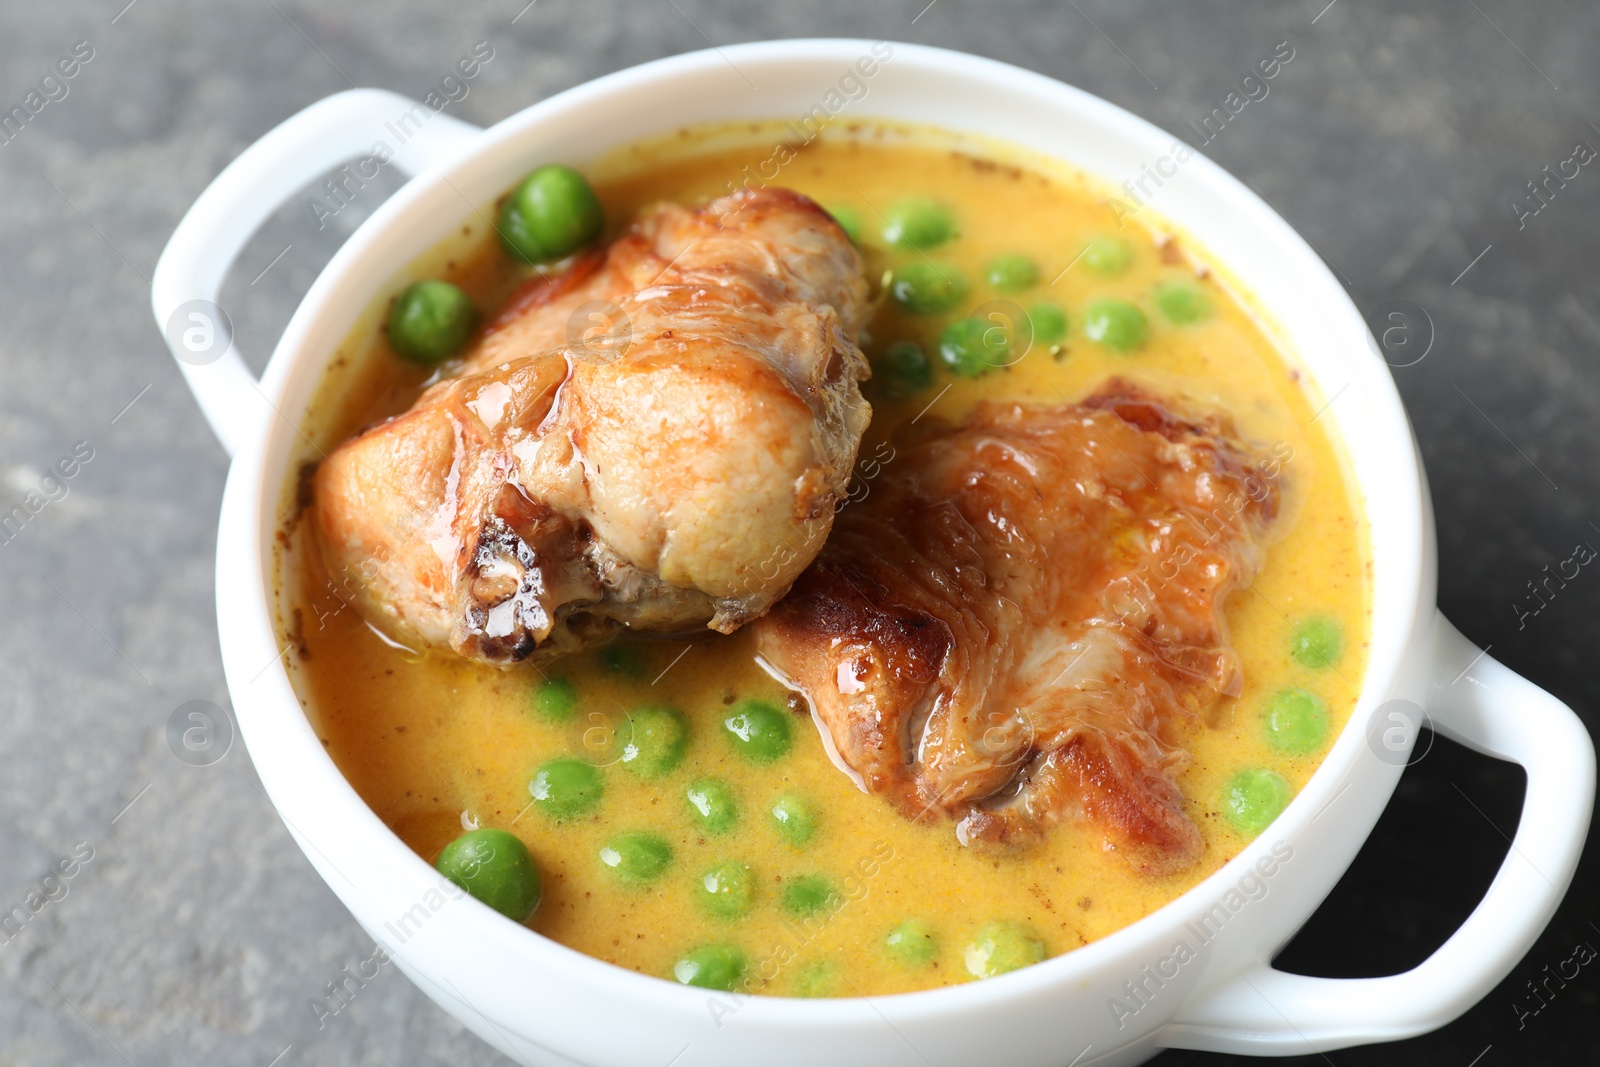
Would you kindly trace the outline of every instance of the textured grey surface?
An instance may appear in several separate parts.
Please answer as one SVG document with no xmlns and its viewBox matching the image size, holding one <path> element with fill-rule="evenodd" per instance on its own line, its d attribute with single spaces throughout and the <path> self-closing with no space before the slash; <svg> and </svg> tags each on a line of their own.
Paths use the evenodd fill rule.
<svg viewBox="0 0 1600 1067">
<path fill-rule="evenodd" d="M 0 111 L 16 107 L 55 61 L 86 39 L 95 56 L 0 154 L 0 511 L 26 499 L 48 468 L 86 441 L 94 456 L 0 551 L 0 911 L 25 901 L 57 859 L 85 841 L 94 855 L 14 938 L 0 934 L 0 1064 L 270 1064 L 332 1064 L 492 1064 L 497 1057 L 387 970 L 319 1031 L 306 1002 L 371 946 L 303 860 L 262 795 L 241 747 L 209 768 L 179 763 L 164 741 L 168 715 L 190 698 L 226 703 L 215 634 L 211 559 L 225 459 L 195 410 L 149 317 L 147 277 L 174 224 L 206 183 L 238 152 L 293 111 L 354 82 L 422 95 L 479 39 L 497 51 L 454 114 L 484 125 L 596 74 L 704 45 L 788 36 L 853 35 L 942 44 L 1010 61 L 1082 86 L 1175 131 L 1210 110 L 1278 40 L 1293 41 L 1297 58 L 1206 150 L 1254 185 L 1328 257 L 1364 310 L 1401 297 L 1425 307 L 1438 333 L 1426 360 L 1396 372 L 1427 460 L 1440 522 L 1442 604 L 1468 635 L 1588 714 L 1600 704 L 1598 576 L 1587 571 L 1519 630 L 1517 599 L 1580 540 L 1599 546 L 1600 296 L 1595 284 L 1600 172 L 1588 166 L 1520 231 L 1509 203 L 1582 140 L 1600 147 L 1599 7 L 1578 4 L 1209 3 L 895 3 L 613 2 L 312 4 L 304 0 L 118 1 L 48 6 L 0 4 Z M 1410 773 L 1368 853 L 1286 957 L 1318 974 L 1380 973 L 1420 960 L 1470 907 L 1500 858 L 1517 806 L 1518 776 L 1444 744 Z M 1551 930 L 1511 979 L 1457 1025 L 1408 1045 L 1332 1053 L 1333 1063 L 1468 1062 L 1491 1044 L 1481 1064 L 1594 1061 L 1600 978 L 1588 969 L 1519 1029 L 1515 1006 L 1525 981 L 1600 935 L 1592 859 Z M 374 188 L 320 235 L 298 206 L 275 219 L 246 250 L 225 295 L 245 347 L 263 354 L 338 241 L 388 190 Z M 1170 1064 L 1221 1058 L 1169 1053 Z"/>
</svg>

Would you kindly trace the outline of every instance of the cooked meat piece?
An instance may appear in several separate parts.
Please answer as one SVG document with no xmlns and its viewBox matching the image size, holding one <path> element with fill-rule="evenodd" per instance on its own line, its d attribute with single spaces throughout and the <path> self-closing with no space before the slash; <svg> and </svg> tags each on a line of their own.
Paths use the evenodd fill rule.
<svg viewBox="0 0 1600 1067">
<path fill-rule="evenodd" d="M 466 373 L 429 388 L 410 411 L 365 431 L 322 462 L 315 480 L 316 527 L 329 570 L 360 575 L 358 608 L 380 628 L 497 665 L 520 661 L 539 648 L 566 649 L 624 626 L 673 632 L 706 625 L 726 633 L 767 610 L 822 548 L 871 412 L 858 387 L 869 371 L 855 339 L 867 312 L 861 259 L 838 225 L 809 199 L 785 189 L 730 194 L 697 210 L 662 204 L 611 245 L 519 293 L 466 356 Z"/>
<path fill-rule="evenodd" d="M 1253 579 L 1278 505 L 1278 462 L 1236 444 L 1224 419 L 1189 421 L 1140 388 L 1114 380 L 1082 404 L 1050 407 L 985 403 L 961 426 L 940 430 L 901 452 L 861 501 L 842 510 L 825 550 L 758 628 L 766 662 L 806 695 L 837 757 L 869 791 L 886 795 L 913 819 L 948 813 L 962 841 L 1026 842 L 1063 819 L 1086 820 L 1137 869 L 1154 876 L 1182 869 L 1198 859 L 1203 843 L 1173 779 L 1187 766 L 1181 731 L 1242 685 L 1222 611 L 1229 592 Z"/>
</svg>

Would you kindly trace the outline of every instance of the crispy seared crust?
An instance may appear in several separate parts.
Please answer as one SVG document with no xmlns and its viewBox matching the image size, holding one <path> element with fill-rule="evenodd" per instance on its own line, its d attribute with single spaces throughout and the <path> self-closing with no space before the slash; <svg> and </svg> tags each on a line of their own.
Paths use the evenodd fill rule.
<svg viewBox="0 0 1600 1067">
<path fill-rule="evenodd" d="M 464 372 L 429 389 L 410 411 L 370 429 L 334 452 L 314 477 L 316 526 L 328 569 L 363 574 L 356 606 L 381 628 L 499 666 L 515 663 L 540 650 L 565 650 L 624 626 L 670 632 L 706 626 L 727 632 L 766 611 L 821 549 L 871 411 L 858 390 L 869 369 L 855 340 L 867 314 L 860 256 L 838 225 L 812 201 L 787 189 L 733 193 L 696 210 L 666 203 L 649 210 L 626 235 L 519 290 L 464 357 Z"/>
<path fill-rule="evenodd" d="M 863 501 L 842 511 L 826 549 L 760 626 L 762 655 L 806 694 L 844 763 L 911 817 L 952 816 L 962 841 L 1026 842 L 1062 819 L 1085 819 L 1137 868 L 1153 876 L 1181 869 L 1197 860 L 1203 845 L 1174 780 L 1188 762 L 1180 734 L 1223 697 L 1238 695 L 1240 680 L 1222 612 L 1227 593 L 1252 578 L 1278 505 L 1277 464 L 1243 449 L 1222 419 L 1191 420 L 1141 388 L 1114 379 L 1080 406 L 981 405 L 969 420 L 903 451 Z"/>
</svg>

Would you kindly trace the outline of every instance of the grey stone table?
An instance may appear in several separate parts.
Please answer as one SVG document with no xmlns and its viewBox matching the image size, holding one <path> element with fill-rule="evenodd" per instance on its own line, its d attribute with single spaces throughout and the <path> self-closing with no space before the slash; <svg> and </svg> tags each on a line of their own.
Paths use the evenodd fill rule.
<svg viewBox="0 0 1600 1067">
<path fill-rule="evenodd" d="M 149 317 L 148 276 L 168 234 L 197 193 L 241 149 L 303 105 L 355 83 L 422 95 L 479 39 L 496 53 L 454 112 L 484 125 L 590 77 L 665 54 L 754 39 L 809 35 L 884 37 L 945 45 L 1007 60 L 1080 85 L 1175 131 L 1210 111 L 1278 41 L 1291 40 L 1297 57 L 1205 150 L 1255 187 L 1327 257 L 1364 310 L 1401 298 L 1424 308 L 1436 333 L 1426 359 L 1395 371 L 1429 466 L 1439 520 L 1442 606 L 1470 637 L 1591 716 L 1600 707 L 1598 575 L 1586 570 L 1535 616 L 1526 587 L 1583 541 L 1600 546 L 1600 294 L 1595 283 L 1600 173 L 1588 166 L 1543 204 L 1525 186 L 1600 137 L 1600 7 L 1575 3 L 1134 3 L 762 2 L 517 0 L 327 4 L 298 0 L 109 0 L 44 6 L 0 3 L 0 111 L 37 110 L 0 144 L 0 512 L 37 494 L 38 511 L 0 542 L 0 911 L 26 901 L 60 859 L 70 869 L 25 927 L 0 935 L 0 1064 L 492 1064 L 497 1056 L 387 970 L 319 1028 L 306 1003 L 372 946 L 300 856 L 262 794 L 241 747 L 207 768 L 179 763 L 164 741 L 170 713 L 191 698 L 226 703 L 216 644 L 211 560 L 225 460 L 190 400 Z M 1423 958 L 1472 907 L 1499 862 L 1520 801 L 1520 773 L 1442 741 L 1407 773 L 1391 811 L 1349 875 L 1281 961 L 1311 974 L 1356 975 L 1398 972 Z M 1599 974 L 1591 966 L 1537 1002 L 1524 987 L 1600 936 L 1593 849 L 1566 904 L 1528 959 L 1472 1013 L 1441 1032 L 1400 1046 L 1333 1052 L 1329 1063 L 1592 1063 L 1600 1049 Z M 284 211 L 247 249 L 225 294 L 246 351 L 264 354 L 333 248 L 392 187 L 371 188 L 319 233 L 302 207 Z M 1162 1063 L 1216 1062 L 1222 1058 L 1169 1052 Z"/>
</svg>

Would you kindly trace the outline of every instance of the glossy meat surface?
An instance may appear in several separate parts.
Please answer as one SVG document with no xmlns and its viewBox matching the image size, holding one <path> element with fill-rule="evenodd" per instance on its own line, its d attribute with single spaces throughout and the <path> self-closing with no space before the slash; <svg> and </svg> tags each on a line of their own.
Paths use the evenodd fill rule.
<svg viewBox="0 0 1600 1067">
<path fill-rule="evenodd" d="M 910 817 L 952 816 L 962 841 L 1028 842 L 1060 820 L 1086 820 L 1135 868 L 1154 876 L 1182 869 L 1199 858 L 1203 843 L 1173 779 L 1188 765 L 1181 737 L 1223 698 L 1239 694 L 1241 679 L 1222 613 L 1227 594 L 1251 580 L 1261 562 L 1263 538 L 1277 511 L 1280 456 L 1256 455 L 1233 443 L 1222 419 L 1191 421 L 1139 387 L 1113 380 L 1080 405 L 982 404 L 962 426 L 939 430 L 897 455 L 872 484 L 866 498 L 842 510 L 825 550 L 759 627 L 762 656 L 807 696 L 837 755 L 867 790 L 890 797 Z"/>
<path fill-rule="evenodd" d="M 464 358 L 464 373 L 435 385 L 408 412 L 369 429 L 331 454 L 315 475 L 316 526 L 328 569 L 360 573 L 358 607 L 380 629 L 496 664 L 515 663 L 540 648 L 567 649 L 623 625 L 651 630 L 732 629 L 767 610 L 822 547 L 871 412 L 858 387 L 869 371 L 855 340 L 866 314 L 861 258 L 836 224 L 810 200 L 786 190 L 766 189 L 729 195 L 698 209 L 658 205 L 608 248 L 579 257 L 564 273 L 525 285 Z"/>
</svg>

